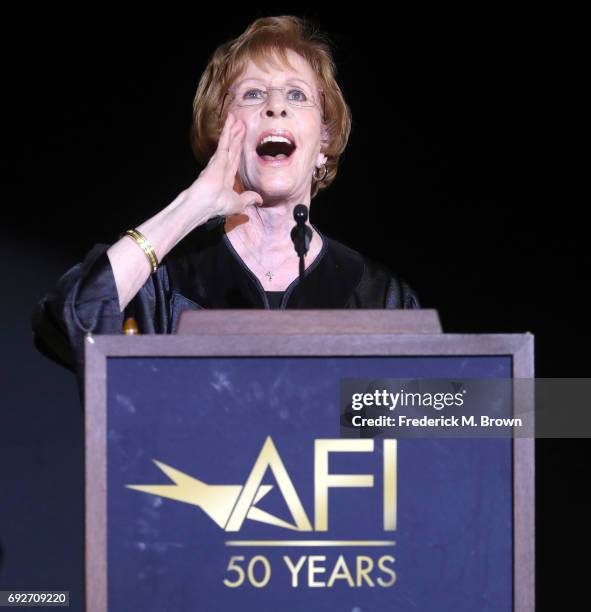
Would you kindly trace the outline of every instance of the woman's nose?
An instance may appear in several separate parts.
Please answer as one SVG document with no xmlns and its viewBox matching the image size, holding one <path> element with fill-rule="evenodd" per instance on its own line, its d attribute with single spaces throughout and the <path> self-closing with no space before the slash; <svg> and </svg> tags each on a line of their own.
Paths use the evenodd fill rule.
<svg viewBox="0 0 591 612">
<path fill-rule="evenodd" d="M 265 106 L 265 115 L 270 118 L 276 114 L 284 117 L 288 114 L 286 110 L 287 106 L 283 91 L 279 90 L 269 89 L 268 96 Z"/>
<path fill-rule="evenodd" d="M 268 108 L 266 111 L 266 116 L 271 117 L 275 115 L 275 113 L 273 109 L 272 108 Z M 285 109 L 283 109 L 280 114 L 281 114 L 282 117 L 285 117 L 287 114 Z"/>
</svg>

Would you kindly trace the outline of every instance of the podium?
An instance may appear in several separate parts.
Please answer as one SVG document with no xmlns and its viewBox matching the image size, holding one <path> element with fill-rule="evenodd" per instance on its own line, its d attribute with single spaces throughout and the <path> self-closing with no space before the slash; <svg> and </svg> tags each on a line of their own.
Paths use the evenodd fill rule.
<svg viewBox="0 0 591 612">
<path fill-rule="evenodd" d="M 349 384 L 371 383 L 376 388 L 433 381 L 533 379 L 533 336 L 529 334 L 443 334 L 435 311 L 226 311 L 183 312 L 178 335 L 88 336 L 86 342 L 85 408 L 86 412 L 86 603 L 88 612 L 135 610 L 282 610 L 408 610 L 524 612 L 534 609 L 534 438 L 467 436 L 411 436 L 344 429 L 343 394 Z M 510 398 L 514 413 L 530 410 L 533 398 L 516 392 Z"/>
</svg>

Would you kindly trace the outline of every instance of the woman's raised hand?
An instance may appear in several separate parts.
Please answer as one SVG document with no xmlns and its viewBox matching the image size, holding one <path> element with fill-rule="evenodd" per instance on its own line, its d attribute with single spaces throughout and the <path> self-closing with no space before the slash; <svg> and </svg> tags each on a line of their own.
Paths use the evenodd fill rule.
<svg viewBox="0 0 591 612">
<path fill-rule="evenodd" d="M 228 115 L 221 133 L 216 151 L 196 180 L 187 190 L 188 196 L 207 208 L 211 212 L 211 216 L 219 215 L 224 216 L 240 213 L 249 205 L 259 205 L 263 203 L 262 197 L 254 191 L 246 191 L 239 194 L 234 189 L 235 180 L 239 165 L 244 137 L 246 133 L 246 128 L 243 122 L 235 118 L 231 112 Z"/>
<path fill-rule="evenodd" d="M 148 239 L 154 250 L 157 260 L 161 262 L 168 252 L 191 231 L 211 218 L 217 216 L 227 216 L 244 211 L 247 206 L 263 204 L 262 198 L 257 192 L 249 191 L 239 194 L 233 189 L 240 160 L 242 145 L 246 131 L 244 123 L 229 114 L 221 133 L 216 151 L 205 168 L 191 186 L 184 190 L 166 207 L 136 228 L 141 233 Z M 124 236 L 107 250 L 116 283 L 121 312 L 144 284 L 152 271 L 144 252 L 128 237 Z"/>
</svg>

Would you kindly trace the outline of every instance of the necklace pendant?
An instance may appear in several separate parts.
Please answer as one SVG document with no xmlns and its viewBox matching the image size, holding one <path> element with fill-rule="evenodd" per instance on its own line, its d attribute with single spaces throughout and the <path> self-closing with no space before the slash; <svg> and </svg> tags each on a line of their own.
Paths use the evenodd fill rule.
<svg viewBox="0 0 591 612">
<path fill-rule="evenodd" d="M 273 276 L 272 272 L 271 271 L 267 271 L 265 275 L 270 281 L 272 280 Z"/>
</svg>

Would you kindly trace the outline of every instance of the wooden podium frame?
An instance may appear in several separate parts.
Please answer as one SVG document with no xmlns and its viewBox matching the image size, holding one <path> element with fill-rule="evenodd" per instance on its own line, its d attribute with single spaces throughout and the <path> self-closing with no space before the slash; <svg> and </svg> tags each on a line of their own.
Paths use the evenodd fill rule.
<svg viewBox="0 0 591 612">
<path fill-rule="evenodd" d="M 145 357 L 352 356 L 486 356 L 512 356 L 514 378 L 534 378 L 534 338 L 532 334 L 438 334 L 438 319 L 426 311 L 400 311 L 224 311 L 191 311 L 192 325 L 182 324 L 180 330 L 189 328 L 194 334 L 129 336 L 88 335 L 85 342 L 85 433 L 86 437 L 85 494 L 85 572 L 86 608 L 88 612 L 107 612 L 107 596 L 106 401 L 107 358 L 128 357 Z M 531 438 L 513 438 L 513 612 L 529 612 L 535 609 L 535 530 L 535 463 L 534 458 L 535 440 Z M 533 398 L 515 398 L 515 403 L 533 402 Z M 403 328 L 411 329 L 414 333 L 400 333 Z"/>
</svg>

